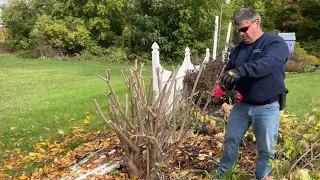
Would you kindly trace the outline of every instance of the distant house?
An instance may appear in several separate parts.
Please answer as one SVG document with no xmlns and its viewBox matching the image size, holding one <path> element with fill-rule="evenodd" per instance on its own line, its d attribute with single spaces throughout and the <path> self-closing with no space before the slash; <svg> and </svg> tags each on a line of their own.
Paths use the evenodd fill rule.
<svg viewBox="0 0 320 180">
<path fill-rule="evenodd" d="M 296 36 L 294 32 L 291 32 L 287 33 L 278 33 L 278 35 L 284 39 L 288 46 L 288 47 L 290 54 L 289 59 L 291 59 L 292 55 L 293 55 L 295 46 Z"/>
</svg>

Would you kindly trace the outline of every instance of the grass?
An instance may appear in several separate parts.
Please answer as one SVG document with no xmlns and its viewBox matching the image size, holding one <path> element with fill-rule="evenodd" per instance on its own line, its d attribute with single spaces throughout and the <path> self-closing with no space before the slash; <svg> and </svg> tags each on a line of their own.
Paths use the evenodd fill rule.
<svg viewBox="0 0 320 180">
<path fill-rule="evenodd" d="M 92 62 L 64 61 L 29 59 L 23 59 L 10 55 L 0 55 L 0 140 L 4 149 L 11 149 L 18 146 L 22 146 L 22 148 L 27 148 L 27 144 L 33 145 L 37 142 L 49 139 L 56 139 L 58 130 L 68 131 L 73 126 L 84 126 L 83 122 L 88 114 L 96 114 L 95 108 L 92 99 L 97 99 L 102 106 L 106 107 L 106 97 L 100 94 L 102 92 L 107 93 L 107 84 L 101 80 L 97 75 L 104 75 L 106 69 L 111 69 L 112 83 L 120 97 L 125 93 L 126 88 L 122 80 L 121 69 L 125 71 L 129 68 L 128 64 Z M 94 128 L 100 126 L 101 122 L 99 117 L 95 116 L 91 123 Z M 146 74 L 151 76 L 151 68 L 147 68 Z"/>
<path fill-rule="evenodd" d="M 295 114 L 300 120 L 302 118 L 309 112 L 311 104 L 313 100 L 319 101 L 320 99 L 320 73 L 318 70 L 318 72 L 299 74 L 289 74 L 286 79 L 286 86 L 289 91 L 288 95 L 287 96 L 287 105 L 284 111 L 287 112 Z"/>
</svg>

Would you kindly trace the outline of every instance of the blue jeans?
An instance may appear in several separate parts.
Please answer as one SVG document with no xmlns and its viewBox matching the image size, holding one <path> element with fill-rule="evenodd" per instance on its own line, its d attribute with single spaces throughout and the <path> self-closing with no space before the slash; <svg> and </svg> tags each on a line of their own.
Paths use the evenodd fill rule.
<svg viewBox="0 0 320 180">
<path fill-rule="evenodd" d="M 258 158 L 256 162 L 256 170 L 255 174 L 257 179 L 260 180 L 269 175 L 269 174 L 272 169 L 268 164 L 270 159 L 274 160 L 274 155 L 273 150 L 275 150 L 274 144 L 278 143 L 277 142 L 279 125 L 279 114 L 280 116 L 279 103 L 275 102 L 270 104 L 258 106 L 245 103 L 240 103 L 235 105 L 232 110 L 230 114 L 229 119 L 227 126 L 224 143 L 224 151 L 221 160 L 220 159 L 219 173 L 222 174 L 232 167 L 234 164 L 238 155 L 238 149 L 244 135 L 247 131 L 250 125 L 252 125 L 254 130 L 254 134 L 256 138 L 257 145 L 258 151 Z"/>
</svg>

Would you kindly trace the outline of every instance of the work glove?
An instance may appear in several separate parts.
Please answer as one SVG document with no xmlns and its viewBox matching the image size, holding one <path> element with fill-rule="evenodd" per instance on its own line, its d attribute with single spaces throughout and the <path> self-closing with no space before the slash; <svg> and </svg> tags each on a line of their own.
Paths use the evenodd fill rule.
<svg viewBox="0 0 320 180">
<path fill-rule="evenodd" d="M 223 98 L 221 97 L 226 96 L 231 99 L 229 100 L 231 101 L 230 104 L 233 104 L 241 102 L 243 97 L 242 96 L 238 91 L 234 90 L 233 90 L 226 92 L 223 91 L 220 85 L 215 86 L 217 87 L 211 89 L 210 91 L 211 95 L 215 96 L 218 99 Z"/>
<path fill-rule="evenodd" d="M 243 97 L 242 96 L 238 91 L 234 90 L 230 91 L 230 96 L 229 94 L 230 98 L 232 104 L 239 103 L 241 102 Z"/>
<path fill-rule="evenodd" d="M 224 91 L 227 90 L 229 91 L 233 89 L 240 78 L 241 76 L 240 77 L 240 72 L 236 69 L 232 69 L 228 71 L 226 71 L 226 72 L 222 74 L 220 82 L 221 83 L 221 87 Z"/>
</svg>

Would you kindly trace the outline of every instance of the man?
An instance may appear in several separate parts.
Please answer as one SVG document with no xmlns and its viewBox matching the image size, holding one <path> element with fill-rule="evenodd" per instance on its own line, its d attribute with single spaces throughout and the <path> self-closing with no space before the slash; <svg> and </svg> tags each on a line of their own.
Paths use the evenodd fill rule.
<svg viewBox="0 0 320 180">
<path fill-rule="evenodd" d="M 281 95 L 288 93 L 284 83 L 285 75 L 285 64 L 289 55 L 289 51 L 287 45 L 283 39 L 279 36 L 263 32 L 261 29 L 261 16 L 254 10 L 247 8 L 239 10 L 234 19 L 234 23 L 242 40 L 234 49 L 230 54 L 226 70 L 222 76 L 220 83 L 223 90 L 237 90 L 243 97 L 242 101 L 234 106 L 230 114 L 225 136 L 224 145 L 224 151 L 220 161 L 219 174 L 221 175 L 231 168 L 235 163 L 238 153 L 238 148 L 244 135 L 252 124 L 257 141 L 258 154 L 258 158 L 256 162 L 256 178 L 260 180 L 268 177 L 272 168 L 268 165 L 269 161 L 274 159 L 274 146 L 277 142 L 278 134 L 280 109 L 279 108 L 279 103 Z"/>
</svg>

